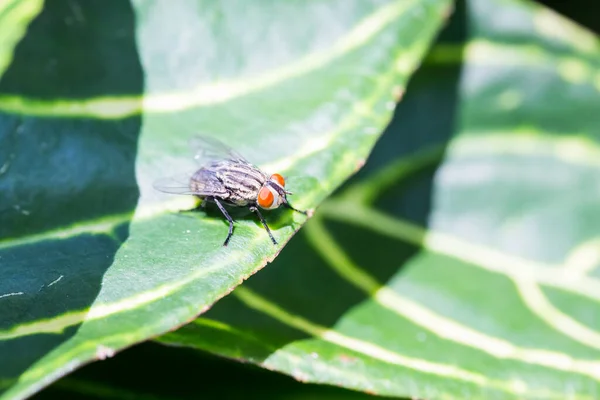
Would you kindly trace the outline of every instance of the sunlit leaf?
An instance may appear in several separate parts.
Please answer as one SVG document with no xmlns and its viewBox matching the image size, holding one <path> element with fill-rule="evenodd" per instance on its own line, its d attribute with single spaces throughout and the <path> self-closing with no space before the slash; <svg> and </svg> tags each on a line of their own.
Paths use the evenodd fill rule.
<svg viewBox="0 0 600 400">
<path fill-rule="evenodd" d="M 600 216 L 598 212 L 600 152 L 600 43 L 596 37 L 540 6 L 518 1 L 470 0 L 431 52 L 424 68 L 415 75 L 391 125 L 358 177 L 320 207 L 317 214 L 268 269 L 247 281 L 198 320 L 159 339 L 165 343 L 190 346 L 285 372 L 303 381 L 333 384 L 379 394 L 428 399 L 595 399 L 600 391 Z"/>
</svg>

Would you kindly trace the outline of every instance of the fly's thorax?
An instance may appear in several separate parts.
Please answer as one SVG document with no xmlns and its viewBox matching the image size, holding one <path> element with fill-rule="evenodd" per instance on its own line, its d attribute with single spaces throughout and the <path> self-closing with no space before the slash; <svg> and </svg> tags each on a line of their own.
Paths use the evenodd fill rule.
<svg viewBox="0 0 600 400">
<path fill-rule="evenodd" d="M 238 162 L 233 163 L 226 160 L 212 165 L 216 175 L 228 192 L 229 200 L 233 203 L 241 206 L 256 202 L 257 197 L 259 192 L 267 180 L 267 176 L 256 167 L 251 164 Z"/>
</svg>

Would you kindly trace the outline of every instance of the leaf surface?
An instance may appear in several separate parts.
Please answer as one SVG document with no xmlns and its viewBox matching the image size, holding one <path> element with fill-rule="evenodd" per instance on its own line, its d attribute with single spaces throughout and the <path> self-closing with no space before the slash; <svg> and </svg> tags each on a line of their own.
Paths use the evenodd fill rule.
<svg viewBox="0 0 600 400">
<path fill-rule="evenodd" d="M 413 79 L 392 123 L 361 173 L 338 194 L 327 200 L 270 268 L 246 282 L 192 324 L 159 338 L 164 343 L 190 346 L 285 372 L 303 381 L 333 384 L 377 394 L 428 399 L 594 399 L 600 390 L 600 262 L 598 192 L 600 104 L 600 44 L 597 38 L 539 5 L 517 1 L 472 0 L 456 16 Z"/>
</svg>

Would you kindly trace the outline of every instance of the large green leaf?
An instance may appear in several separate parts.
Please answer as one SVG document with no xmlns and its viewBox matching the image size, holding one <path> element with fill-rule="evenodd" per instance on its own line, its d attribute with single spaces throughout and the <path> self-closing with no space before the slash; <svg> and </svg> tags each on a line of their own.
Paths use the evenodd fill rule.
<svg viewBox="0 0 600 400">
<path fill-rule="evenodd" d="M 161 342 L 191 346 L 284 372 L 304 381 L 328 383 L 380 394 L 432 399 L 498 399 L 502 398 L 593 399 L 600 393 L 600 224 L 598 178 L 600 151 L 600 44 L 597 38 L 540 6 L 513 0 L 471 0 L 429 55 L 426 65 L 415 75 L 393 121 L 359 176 L 337 195 L 325 202 L 311 221 L 268 269 L 246 282 L 192 324 L 162 337 Z"/>
<path fill-rule="evenodd" d="M 11 55 L 12 61 L 0 80 L 0 310 L 0 386 L 5 398 L 23 398 L 87 361 L 112 355 L 114 351 L 187 323 L 274 257 L 305 220 L 305 216 L 284 211 L 270 213 L 268 220 L 280 245 L 273 246 L 261 225 L 250 216 L 240 215 L 230 246 L 221 247 L 228 229 L 218 211 L 208 209 L 208 214 L 176 212 L 194 206 L 193 199 L 159 194 L 150 185 L 155 178 L 183 171 L 194 164 L 186 142 L 198 132 L 220 138 L 269 171 L 287 174 L 297 208 L 313 208 L 361 165 L 390 118 L 394 103 L 450 9 L 448 0 L 328 0 L 285 2 L 275 1 L 145 1 L 121 2 L 56 0 L 47 2 Z M 21 15 L 14 25 L 15 39 L 28 22 Z M 1 20 L 13 20 L 3 12 Z"/>
</svg>

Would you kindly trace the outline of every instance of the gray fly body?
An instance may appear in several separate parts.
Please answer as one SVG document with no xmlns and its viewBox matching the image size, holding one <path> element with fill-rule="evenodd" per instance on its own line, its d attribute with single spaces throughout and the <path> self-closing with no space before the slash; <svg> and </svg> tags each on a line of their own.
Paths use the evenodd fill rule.
<svg viewBox="0 0 600 400">
<path fill-rule="evenodd" d="M 306 212 L 295 209 L 289 203 L 286 196 L 292 193 L 285 189 L 285 180 L 281 175 L 277 174 L 268 175 L 252 164 L 239 154 L 216 139 L 204 137 L 195 137 L 190 144 L 197 150 L 195 159 L 199 162 L 199 168 L 191 176 L 163 178 L 155 182 L 154 187 L 158 190 L 168 193 L 194 195 L 206 202 L 214 202 L 229 222 L 229 233 L 223 245 L 227 245 L 233 233 L 233 220 L 223 205 L 247 207 L 258 216 L 274 244 L 277 243 L 258 208 L 268 209 L 274 209 L 282 205 L 295 211 L 306 214 Z"/>
<path fill-rule="evenodd" d="M 213 195 L 219 195 L 220 199 L 235 206 L 244 206 L 256 202 L 257 195 L 269 177 L 256 167 L 246 162 L 235 162 L 233 163 L 229 160 L 217 160 L 198 170 L 192 177 L 190 181 L 190 186 L 195 192 L 204 193 L 209 189 Z"/>
</svg>

